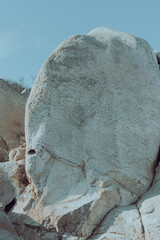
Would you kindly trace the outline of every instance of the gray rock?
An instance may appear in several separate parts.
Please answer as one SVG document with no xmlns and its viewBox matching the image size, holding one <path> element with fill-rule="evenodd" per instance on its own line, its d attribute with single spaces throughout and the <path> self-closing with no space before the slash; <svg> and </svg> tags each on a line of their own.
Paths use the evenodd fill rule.
<svg viewBox="0 0 160 240">
<path fill-rule="evenodd" d="M 16 232 L 15 231 L 15 230 L 10 220 L 7 216 L 6 214 L 1 211 L 0 212 L 0 240 L 20 240 L 20 239 Z"/>
<path fill-rule="evenodd" d="M 5 172 L 1 165 L 0 166 L 0 208 L 3 209 L 4 209 L 6 205 L 7 205 L 14 199 L 15 195 L 14 187 L 13 186 L 9 178 Z M 1 162 L 0 164 L 2 164 Z"/>
<path fill-rule="evenodd" d="M 130 205 L 132 206 L 122 207 L 116 208 L 108 214 L 106 216 L 103 220 L 103 221 L 93 234 L 89 239 L 90 240 L 100 240 L 104 239 L 115 240 L 134 240 L 143 239 L 143 230 L 141 224 L 139 213 L 135 205 Z"/>
<path fill-rule="evenodd" d="M 63 42 L 47 60 L 42 67 L 31 92 L 26 108 L 26 169 L 32 189 L 31 194 L 19 200 L 14 210 L 15 214 L 23 204 L 22 213 L 27 215 L 36 222 L 49 227 L 54 227 L 61 235 L 71 233 L 75 236 L 80 236 L 85 239 L 90 236 L 96 227 L 107 213 L 117 206 L 125 206 L 134 202 L 148 190 L 152 181 L 156 159 L 160 141 L 160 96 L 159 92 L 160 84 L 160 75 L 155 54 L 147 42 L 142 39 L 123 33 L 104 28 L 99 28 L 86 35 L 79 35 L 73 36 Z M 34 202 L 33 204 L 27 202 Z"/>
<path fill-rule="evenodd" d="M 159 240 L 160 238 L 160 220 L 159 216 L 160 202 L 160 165 L 159 165 L 156 172 L 153 184 L 152 185 L 149 190 L 144 194 L 138 202 L 138 206 L 141 216 L 143 226 L 144 230 L 145 239 L 148 240 Z"/>
</svg>

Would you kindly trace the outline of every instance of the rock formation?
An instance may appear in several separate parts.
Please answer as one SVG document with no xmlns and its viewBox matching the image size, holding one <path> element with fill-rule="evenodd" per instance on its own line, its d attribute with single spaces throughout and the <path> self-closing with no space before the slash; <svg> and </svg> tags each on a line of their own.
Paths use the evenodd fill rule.
<svg viewBox="0 0 160 240">
<path fill-rule="evenodd" d="M 0 79 L 0 102 L 1 100 L 0 109 L 0 211 L 0 240 L 20 240 L 20 239 L 6 213 L 8 213 L 15 203 L 19 195 L 23 192 L 25 188 L 28 184 L 28 180 L 26 176 L 25 169 L 25 157 L 24 150 L 25 152 L 24 143 L 24 125 L 25 107 L 28 96 L 30 91 L 29 89 L 24 93 L 21 92 L 25 89 L 17 84 L 13 83 Z M 10 154 L 10 160 L 20 160 L 19 162 L 9 162 L 9 152 Z M 15 152 L 15 155 L 13 159 L 11 157 L 13 152 Z M 13 148 L 18 147 L 17 150 Z"/>
<path fill-rule="evenodd" d="M 9 189 L 10 197 L 8 202 L 0 201 L 3 211 L 13 198 L 17 200 L 11 211 L 6 211 L 12 222 L 18 235 L 24 240 L 103 240 L 117 240 L 160 239 L 158 208 L 160 203 L 159 190 L 160 170 L 159 166 L 160 154 L 159 150 L 160 140 L 160 73 L 157 61 L 157 56 L 146 41 L 128 34 L 101 27 L 92 31 L 87 35 L 75 35 L 64 41 L 45 62 L 38 75 L 27 102 L 25 124 L 26 146 L 26 155 L 24 161 L 25 144 L 12 150 L 9 155 L 9 162 L 0 163 L 0 168 L 3 175 L 7 176 L 5 184 Z M 4 193 L 5 200 L 8 194 Z M 6 172 L 8 168 L 10 175 Z"/>
<path fill-rule="evenodd" d="M 19 147 L 15 148 L 14 149 L 10 151 L 9 156 L 9 161 L 18 161 L 22 159 L 25 159 L 25 155 L 26 149 L 25 148 L 25 144 L 20 145 Z"/>
<path fill-rule="evenodd" d="M 20 240 L 19 236 L 17 234 L 10 220 L 9 219 L 6 214 L 4 214 L 1 210 L 0 212 L 0 240 Z"/>
</svg>

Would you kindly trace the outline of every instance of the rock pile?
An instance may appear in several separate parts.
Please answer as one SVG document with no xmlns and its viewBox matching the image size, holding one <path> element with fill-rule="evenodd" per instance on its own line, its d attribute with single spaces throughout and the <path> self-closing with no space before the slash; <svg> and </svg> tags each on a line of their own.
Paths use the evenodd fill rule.
<svg viewBox="0 0 160 240">
<path fill-rule="evenodd" d="M 12 150 L 9 155 L 9 162 L 1 163 L 0 168 L 4 177 L 1 187 L 4 193 L 3 202 L 0 198 L 2 210 L 7 212 L 14 226 L 17 235 L 23 240 L 80 240 L 125 239 L 129 240 L 144 239 L 148 240 L 155 239 L 160 239 L 158 208 L 160 203 L 159 194 L 159 165 L 160 155 L 159 151 L 160 139 L 160 97 L 159 93 L 160 85 L 160 73 L 157 61 L 157 56 L 146 41 L 128 34 L 101 27 L 92 31 L 87 35 L 75 35 L 64 41 L 45 62 L 38 75 L 27 102 L 26 108 L 25 127 L 26 143 Z M 8 151 L 7 146 L 2 138 L 3 152 Z M 3 189 L 6 185 L 9 189 L 6 193 Z M 9 203 L 14 208 L 7 207 Z M 10 175 L 6 173 L 8 168 Z"/>
</svg>

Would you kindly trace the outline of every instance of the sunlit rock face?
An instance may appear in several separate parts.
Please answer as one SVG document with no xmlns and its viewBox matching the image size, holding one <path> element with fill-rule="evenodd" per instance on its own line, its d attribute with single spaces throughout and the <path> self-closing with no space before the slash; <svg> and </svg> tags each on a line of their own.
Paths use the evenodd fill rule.
<svg viewBox="0 0 160 240">
<path fill-rule="evenodd" d="M 150 187 L 153 177 L 160 140 L 160 96 L 159 92 L 160 84 L 160 76 L 156 57 L 148 43 L 142 39 L 123 33 L 105 28 L 99 28 L 92 31 L 87 35 L 75 35 L 64 41 L 53 53 L 42 66 L 32 90 L 26 108 L 26 170 L 29 180 L 33 187 L 33 198 L 35 202 L 28 209 L 28 216 L 38 222 L 54 228 L 60 234 L 67 232 L 77 236 L 88 237 L 99 223 L 107 212 L 116 206 L 124 206 L 134 202 Z"/>
</svg>

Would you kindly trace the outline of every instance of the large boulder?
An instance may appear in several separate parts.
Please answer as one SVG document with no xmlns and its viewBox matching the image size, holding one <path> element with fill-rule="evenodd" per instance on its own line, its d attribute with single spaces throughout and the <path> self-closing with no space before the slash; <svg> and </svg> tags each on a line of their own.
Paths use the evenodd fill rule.
<svg viewBox="0 0 160 240">
<path fill-rule="evenodd" d="M 2 79 L 0 79 L 0 133 L 0 162 L 9 160 L 8 159 L 8 154 L 9 150 L 18 146 L 21 142 L 21 140 L 24 136 L 24 125 L 25 107 L 26 103 L 30 90 L 28 89 L 25 90 L 23 87 L 15 83 L 9 82 Z M 4 146 L 5 143 L 5 148 Z"/>
<path fill-rule="evenodd" d="M 40 224 L 57 232 L 61 236 L 67 234 L 88 238 L 106 215 L 117 206 L 125 206 L 134 202 L 148 190 L 153 180 L 160 140 L 160 96 L 159 92 L 160 84 L 160 74 L 155 54 L 147 42 L 142 39 L 123 33 L 104 28 L 99 28 L 86 35 L 80 35 L 72 36 L 61 44 L 47 60 L 41 68 L 28 100 L 26 108 L 26 170 L 32 190 L 25 194 L 19 199 L 13 213 L 22 213 Z M 135 209 L 133 219 L 137 219 L 138 214 Z M 23 224 L 29 224 L 26 217 Z"/>
</svg>

